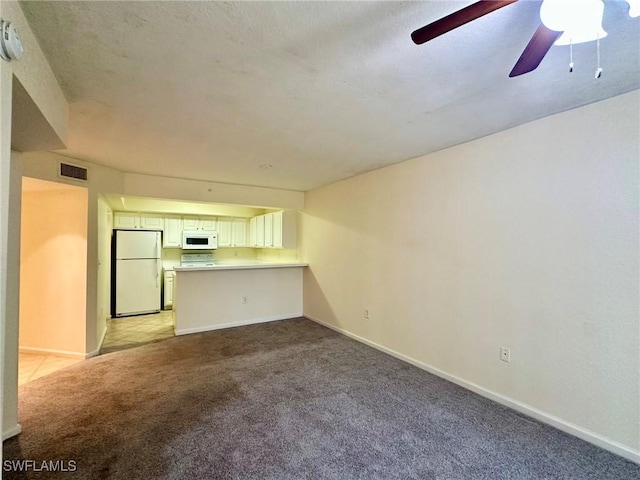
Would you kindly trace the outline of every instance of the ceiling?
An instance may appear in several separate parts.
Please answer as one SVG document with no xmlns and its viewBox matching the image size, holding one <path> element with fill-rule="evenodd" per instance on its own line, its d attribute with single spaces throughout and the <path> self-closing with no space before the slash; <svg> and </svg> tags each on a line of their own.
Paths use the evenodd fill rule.
<svg viewBox="0 0 640 480">
<path fill-rule="evenodd" d="M 126 196 L 107 194 L 103 197 L 114 211 L 157 213 L 183 215 L 203 215 L 245 217 L 249 218 L 258 215 L 264 214 L 267 210 L 252 207 L 224 204 L 215 204 L 200 202 L 193 202 L 144 197 Z"/>
<path fill-rule="evenodd" d="M 473 2 L 428 1 L 424 2 L 147 2 L 25 2 L 21 5 L 70 104 L 70 133 L 64 154 L 131 172 L 303 191 L 503 130 L 529 121 L 640 88 L 640 18 L 629 18 L 627 2 L 606 0 L 604 28 L 610 34 L 600 43 L 604 76 L 595 81 L 596 55 L 594 42 L 574 46 L 575 72 L 568 74 L 568 47 L 553 47 L 536 72 L 511 79 L 507 75 L 539 24 L 539 2 L 522 0 L 418 47 L 409 40 L 411 31 Z"/>
</svg>

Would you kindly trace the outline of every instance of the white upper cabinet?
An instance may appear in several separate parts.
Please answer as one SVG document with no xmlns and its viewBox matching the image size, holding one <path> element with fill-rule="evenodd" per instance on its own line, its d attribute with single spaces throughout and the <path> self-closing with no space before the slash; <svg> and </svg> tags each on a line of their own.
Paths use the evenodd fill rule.
<svg viewBox="0 0 640 480">
<path fill-rule="evenodd" d="M 217 231 L 217 224 L 216 217 L 192 216 L 183 216 L 183 230 L 194 231 L 200 230 L 205 231 Z"/>
<path fill-rule="evenodd" d="M 272 213 L 272 248 L 283 248 L 283 211 L 279 212 Z"/>
<path fill-rule="evenodd" d="M 244 247 L 248 245 L 247 234 L 248 224 L 248 220 L 244 218 L 223 217 L 219 217 L 217 229 L 218 237 L 218 247 Z"/>
<path fill-rule="evenodd" d="M 279 211 L 272 213 L 258 216 L 251 219 L 250 230 L 250 246 L 257 248 L 288 248 L 292 249 L 297 248 L 297 212 L 293 211 Z"/>
<path fill-rule="evenodd" d="M 257 217 L 253 217 L 249 219 L 249 229 L 248 242 L 248 246 L 253 247 L 257 246 Z"/>
<path fill-rule="evenodd" d="M 217 231 L 218 247 L 295 248 L 295 241 L 287 243 L 284 233 L 288 224 L 287 219 L 287 212 L 278 212 L 254 217 L 250 219 L 237 217 L 221 217 L 190 215 L 162 215 L 146 213 L 114 212 L 114 229 L 131 230 L 158 230 L 163 231 L 162 247 L 167 248 L 182 248 L 182 241 L 183 231 Z M 295 221 L 295 212 L 291 212 L 294 216 Z"/>
<path fill-rule="evenodd" d="M 251 218 L 249 222 L 249 241 L 248 246 L 256 248 L 262 248 L 265 246 L 264 239 L 264 225 L 265 215 L 255 217 Z"/>
<path fill-rule="evenodd" d="M 199 217 L 184 216 L 183 219 L 183 229 L 186 230 L 191 231 L 198 230 L 199 221 Z"/>
<path fill-rule="evenodd" d="M 247 219 L 243 218 L 234 218 L 232 223 L 233 227 L 233 243 L 232 241 L 234 247 L 243 247 L 248 246 L 247 235 L 248 223 Z"/>
<path fill-rule="evenodd" d="M 163 247 L 166 248 L 182 248 L 182 241 L 183 221 L 181 217 L 177 216 L 166 216 L 164 220 Z"/>
<path fill-rule="evenodd" d="M 232 225 L 231 218 L 219 217 L 218 222 L 218 228 L 217 232 L 218 236 L 218 247 L 232 247 Z"/>
<path fill-rule="evenodd" d="M 272 248 L 273 246 L 273 214 L 265 214 L 264 217 L 264 246 Z"/>
<path fill-rule="evenodd" d="M 144 213 L 122 212 L 114 212 L 114 229 L 145 230 L 164 230 L 164 217 L 161 215 Z"/>
<path fill-rule="evenodd" d="M 140 225 L 140 217 L 137 213 L 123 212 L 114 212 L 114 229 L 139 229 Z"/>
<path fill-rule="evenodd" d="M 140 216 L 140 228 L 144 230 L 164 230 L 164 218 L 162 215 L 142 213 Z"/>
<path fill-rule="evenodd" d="M 200 217 L 199 222 L 198 228 L 199 230 L 208 231 L 216 231 L 217 229 L 217 224 L 216 217 Z"/>
</svg>

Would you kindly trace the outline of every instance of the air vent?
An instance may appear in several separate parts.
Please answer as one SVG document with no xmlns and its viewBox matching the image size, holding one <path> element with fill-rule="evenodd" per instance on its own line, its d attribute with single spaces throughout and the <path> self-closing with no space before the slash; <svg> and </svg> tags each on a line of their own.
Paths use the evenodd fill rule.
<svg viewBox="0 0 640 480">
<path fill-rule="evenodd" d="M 59 163 L 59 177 L 64 178 L 68 178 L 79 181 L 88 182 L 88 172 L 87 168 L 82 167 L 66 163 Z"/>
</svg>

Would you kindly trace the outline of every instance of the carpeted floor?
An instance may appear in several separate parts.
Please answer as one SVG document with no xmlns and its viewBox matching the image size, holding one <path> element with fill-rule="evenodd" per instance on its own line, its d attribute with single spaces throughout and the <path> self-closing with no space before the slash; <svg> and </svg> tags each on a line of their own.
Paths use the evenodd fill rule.
<svg viewBox="0 0 640 480">
<path fill-rule="evenodd" d="M 4 478 L 181 479 L 532 479 L 640 479 L 640 466 L 519 414 L 303 318 L 179 337 L 91 359 L 20 387 L 19 414 L 24 433 L 4 442 Z M 20 474 L 6 470 L 6 460 L 31 459 L 39 469 L 43 460 L 74 460 L 76 472 Z"/>
</svg>

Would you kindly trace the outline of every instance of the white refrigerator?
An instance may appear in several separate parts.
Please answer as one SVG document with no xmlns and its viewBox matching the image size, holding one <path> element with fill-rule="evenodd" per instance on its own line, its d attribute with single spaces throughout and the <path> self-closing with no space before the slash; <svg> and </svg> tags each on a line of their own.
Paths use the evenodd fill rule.
<svg viewBox="0 0 640 480">
<path fill-rule="evenodd" d="M 161 231 L 139 231 L 115 230 L 115 313 L 117 317 L 159 312 L 161 301 Z"/>
</svg>

